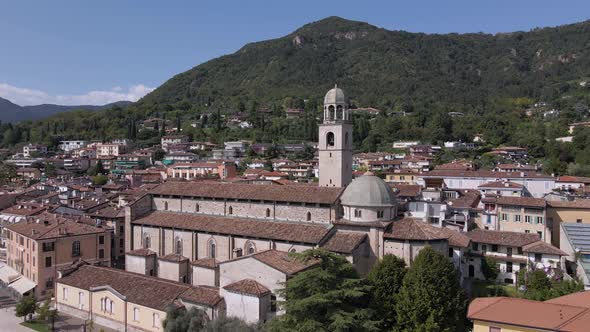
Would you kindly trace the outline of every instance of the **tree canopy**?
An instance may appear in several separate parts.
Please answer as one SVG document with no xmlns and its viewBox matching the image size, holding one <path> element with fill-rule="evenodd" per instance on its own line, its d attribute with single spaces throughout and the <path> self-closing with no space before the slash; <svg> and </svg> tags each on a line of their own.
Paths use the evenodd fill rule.
<svg viewBox="0 0 590 332">
<path fill-rule="evenodd" d="M 465 330 L 465 326 L 467 302 L 463 291 L 459 283 L 459 274 L 453 263 L 444 255 L 429 247 L 425 247 L 419 252 L 405 276 L 397 297 L 395 306 L 396 314 L 396 322 L 395 331 L 441 331 L 452 332 Z"/>
<path fill-rule="evenodd" d="M 327 251 L 323 249 L 312 249 L 296 255 L 301 260 L 319 259 L 319 265 L 299 273 L 294 277 L 288 280 L 284 289 L 279 293 L 288 300 L 280 304 L 286 310 L 285 314 L 270 322 L 268 329 L 274 331 L 378 331 L 377 322 L 374 318 L 374 311 L 369 308 L 370 294 L 370 287 L 366 280 L 360 278 L 352 265 L 344 257 Z"/>
</svg>

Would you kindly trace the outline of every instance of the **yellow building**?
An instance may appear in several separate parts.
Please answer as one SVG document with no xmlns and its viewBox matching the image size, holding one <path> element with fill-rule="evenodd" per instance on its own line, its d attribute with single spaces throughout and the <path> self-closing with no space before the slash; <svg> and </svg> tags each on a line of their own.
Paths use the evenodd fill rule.
<svg viewBox="0 0 590 332">
<path fill-rule="evenodd" d="M 571 294 L 543 302 L 516 298 L 499 297 L 477 298 L 470 303 L 468 311 L 468 317 L 473 323 L 473 332 L 524 332 L 541 331 L 586 332 L 590 329 L 590 291 Z"/>
<path fill-rule="evenodd" d="M 394 183 L 415 184 L 418 179 L 419 174 L 421 173 L 405 172 L 389 172 L 385 174 L 385 181 L 389 183 Z"/>
<path fill-rule="evenodd" d="M 553 230 L 552 243 L 559 248 L 560 245 L 560 224 L 564 222 L 573 223 L 586 223 L 590 224 L 590 199 L 580 199 L 573 201 L 547 201 L 547 217 L 548 223 L 553 223 Z"/>
<path fill-rule="evenodd" d="M 83 265 L 57 279 L 55 296 L 56 306 L 58 310 L 85 320 L 93 320 L 96 324 L 121 331 L 163 331 L 162 323 L 166 316 L 165 308 L 173 303 L 183 305 L 187 308 L 196 307 L 204 310 L 212 320 L 225 313 L 224 300 L 220 297 L 218 288 L 206 286 L 194 286 L 105 267 L 87 265 Z"/>
</svg>

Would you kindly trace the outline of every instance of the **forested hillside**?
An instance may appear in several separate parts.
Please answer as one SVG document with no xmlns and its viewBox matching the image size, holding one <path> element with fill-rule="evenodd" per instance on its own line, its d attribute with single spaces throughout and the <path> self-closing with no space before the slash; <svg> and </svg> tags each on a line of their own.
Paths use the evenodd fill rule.
<svg viewBox="0 0 590 332">
<path fill-rule="evenodd" d="M 413 139 L 436 143 L 451 140 L 470 141 L 477 132 L 491 145 L 507 144 L 528 147 L 534 157 L 546 160 L 548 170 L 564 173 L 569 164 L 582 164 L 583 154 L 590 155 L 590 142 L 577 144 L 575 148 L 554 142 L 554 138 L 567 135 L 567 123 L 587 119 L 590 97 L 590 60 L 590 21 L 558 27 L 500 34 L 426 34 L 384 30 L 366 23 L 331 17 L 307 25 L 282 38 L 248 44 L 235 53 L 211 60 L 174 77 L 133 105 L 124 109 L 118 107 L 102 112 L 80 112 L 62 113 L 44 120 L 0 127 L 3 146 L 9 146 L 27 141 L 44 142 L 53 145 L 61 138 L 104 139 L 130 137 L 145 145 L 156 142 L 163 131 L 141 130 L 141 121 L 150 117 L 166 118 L 195 139 L 221 141 L 232 139 L 249 139 L 260 142 L 298 142 L 317 139 L 318 110 L 325 92 L 336 83 L 347 92 L 353 106 L 378 108 L 384 111 L 376 120 L 365 116 L 354 116 L 354 138 L 356 150 L 370 151 L 389 148 L 394 140 Z M 255 127 L 250 129 L 228 128 L 227 118 L 238 112 Z M 285 119 L 284 110 L 290 107 L 305 108 L 305 114 L 300 119 Z M 554 108 L 560 111 L 558 116 L 544 117 L 543 112 Z M 548 102 L 545 108 L 530 110 L 537 101 Z M 464 112 L 464 117 L 450 117 L 448 112 Z"/>
</svg>

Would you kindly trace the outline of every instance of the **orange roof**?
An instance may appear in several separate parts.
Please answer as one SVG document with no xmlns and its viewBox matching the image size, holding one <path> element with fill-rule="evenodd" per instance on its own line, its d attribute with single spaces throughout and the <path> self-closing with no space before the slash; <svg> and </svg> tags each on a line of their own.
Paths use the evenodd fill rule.
<svg viewBox="0 0 590 332">
<path fill-rule="evenodd" d="M 572 322 L 581 315 L 587 313 L 589 309 L 583 307 L 535 301 L 517 298 L 512 298 L 499 297 L 495 298 L 477 298 L 471 302 L 468 312 L 468 318 L 472 320 L 477 320 L 518 326 L 523 327 L 560 331 L 587 331 L 587 325 L 584 329 L 568 330 L 562 330 L 560 327 Z"/>
</svg>

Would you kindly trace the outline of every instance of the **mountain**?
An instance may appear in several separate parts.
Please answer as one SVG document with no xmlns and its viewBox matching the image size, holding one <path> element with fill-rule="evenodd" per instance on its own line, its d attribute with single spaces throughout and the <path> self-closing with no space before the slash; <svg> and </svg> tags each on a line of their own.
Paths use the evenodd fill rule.
<svg viewBox="0 0 590 332">
<path fill-rule="evenodd" d="M 126 107 L 132 104 L 132 102 L 126 101 L 121 101 L 100 106 L 92 105 L 67 106 L 50 104 L 46 104 L 30 106 L 20 106 L 13 103 L 6 99 L 0 98 L 0 121 L 5 122 L 16 122 L 28 120 L 39 120 L 48 117 L 57 113 L 75 110 L 83 110 L 98 111 L 112 108 L 113 106 Z"/>
<path fill-rule="evenodd" d="M 366 23 L 352 21 L 336 17 L 331 17 L 306 25 L 286 36 L 275 39 L 247 44 L 235 53 L 214 59 L 175 76 L 139 101 L 138 106 L 147 106 L 185 102 L 202 105 L 206 103 L 233 105 L 240 100 L 276 101 L 287 97 L 300 98 L 319 98 L 337 82 L 355 102 L 363 106 L 389 107 L 402 103 L 409 103 L 416 107 L 429 108 L 434 102 L 443 107 L 458 109 L 482 109 L 500 97 L 551 100 L 590 75 L 590 21 L 557 27 L 536 29 L 526 32 L 499 33 L 494 35 L 481 33 L 461 34 L 428 34 L 386 30 Z"/>
</svg>

